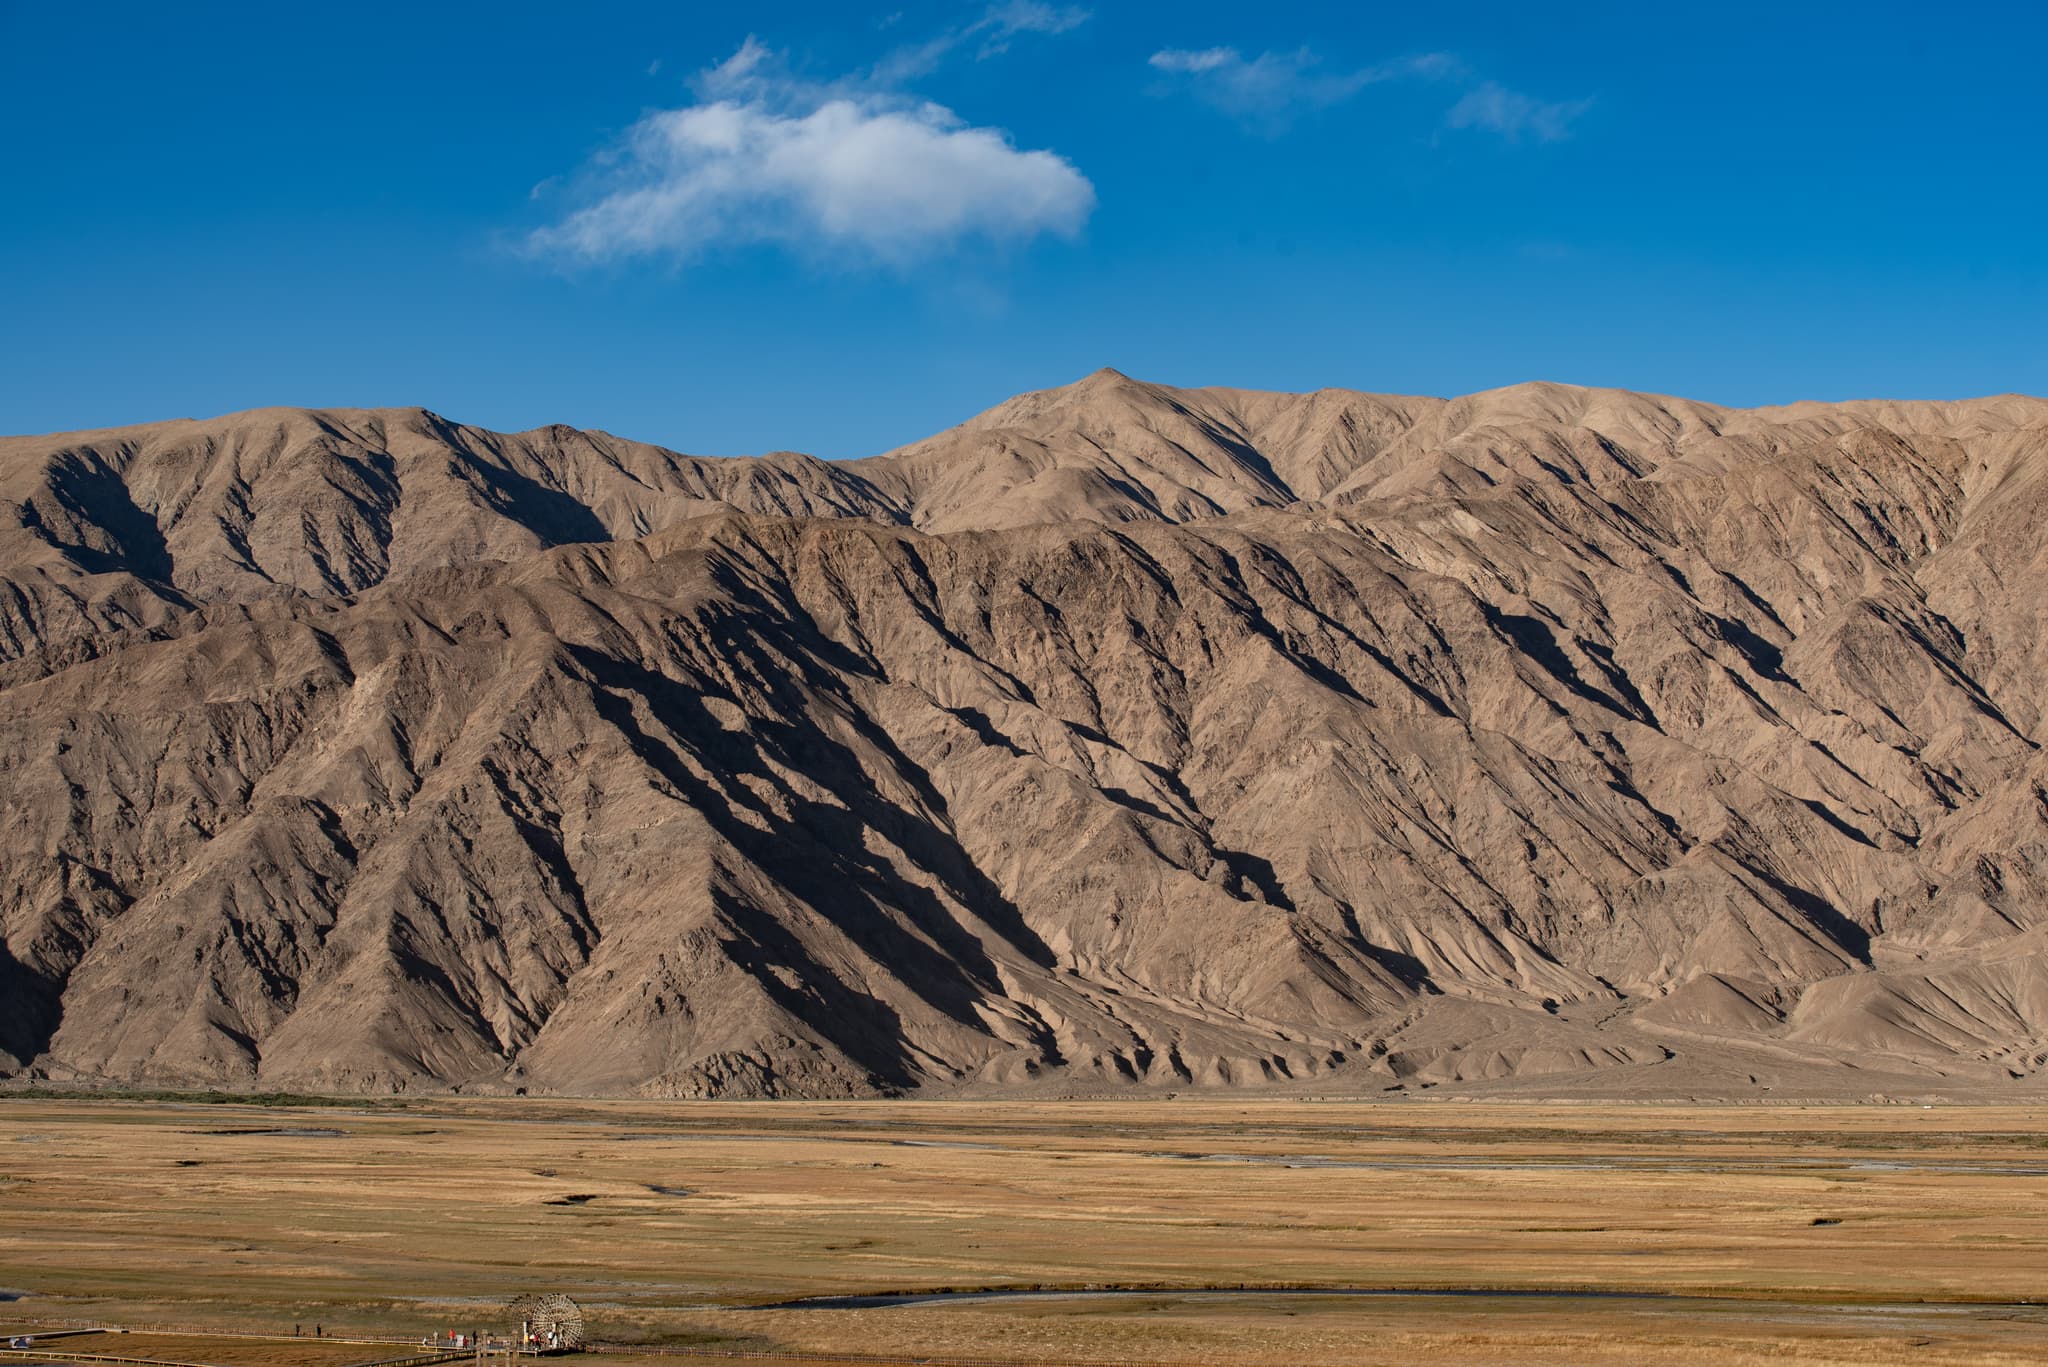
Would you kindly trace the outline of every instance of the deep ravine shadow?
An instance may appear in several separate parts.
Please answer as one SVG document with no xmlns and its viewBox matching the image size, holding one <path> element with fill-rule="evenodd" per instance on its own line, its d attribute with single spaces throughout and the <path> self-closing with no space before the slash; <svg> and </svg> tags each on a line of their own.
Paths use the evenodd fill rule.
<svg viewBox="0 0 2048 1367">
<path fill-rule="evenodd" d="M 1632 686 L 1626 688 L 1627 697 L 1619 697 L 1588 682 L 1558 642 L 1550 625 L 1533 616 L 1509 613 L 1483 601 L 1479 604 L 1490 626 L 1505 641 L 1533 661 L 1574 696 L 1626 718 L 1654 726 L 1656 721 Z M 1603 667 L 1611 687 L 1616 683 L 1614 673 Z"/>
<path fill-rule="evenodd" d="M 1856 961 L 1866 967 L 1871 965 L 1871 933 L 1823 897 L 1749 861 L 1737 858 L 1739 868 L 1756 878 L 1832 942 L 1849 953 Z"/>
</svg>

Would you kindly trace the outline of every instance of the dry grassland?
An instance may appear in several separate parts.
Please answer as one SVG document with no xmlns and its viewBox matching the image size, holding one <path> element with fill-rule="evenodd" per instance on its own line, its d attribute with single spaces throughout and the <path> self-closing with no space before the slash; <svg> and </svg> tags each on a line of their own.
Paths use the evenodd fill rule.
<svg viewBox="0 0 2048 1367">
<path fill-rule="evenodd" d="M 74 1353 L 85 1361 L 103 1357 L 224 1367 L 351 1367 L 373 1361 L 394 1359 L 418 1350 L 394 1345 L 312 1338 L 312 1326 L 307 1324 L 305 1336 L 269 1337 L 151 1332 L 68 1334 L 43 1341 L 40 1353 L 56 1361 Z"/>
<path fill-rule="evenodd" d="M 29 1295 L 0 1307 L 0 1324 L 66 1316 L 274 1332 L 296 1323 L 399 1337 L 496 1323 L 493 1307 L 518 1291 L 559 1288 L 585 1304 L 595 1337 L 625 1345 L 1065 1362 L 2027 1362 L 2048 1357 L 2048 1292 L 2048 1114 L 2038 1109 L 1572 1107 L 1282 1102 L 731 1104 L 421 1101 L 341 1109 L 0 1098 L 0 1288 Z M 1161 1295 L 835 1309 L 745 1309 L 797 1297 L 948 1288 L 1280 1286 L 1662 1292 L 1691 1299 L 1225 1297 L 1198 1301 Z M 279 1349 L 191 1359 L 235 1367 L 340 1367 Z"/>
</svg>

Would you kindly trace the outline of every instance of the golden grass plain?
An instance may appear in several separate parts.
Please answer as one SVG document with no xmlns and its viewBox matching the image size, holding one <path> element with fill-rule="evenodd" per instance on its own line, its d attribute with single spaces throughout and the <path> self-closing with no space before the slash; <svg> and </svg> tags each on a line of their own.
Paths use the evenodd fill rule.
<svg viewBox="0 0 2048 1367">
<path fill-rule="evenodd" d="M 2048 1110 L 2037 1108 L 1567 1106 L 1188 1099 L 1133 1102 L 650 1103 L 439 1098 L 314 1107 L 0 1097 L 0 1290 L 0 1329 L 71 1318 L 288 1334 L 292 1325 L 398 1338 L 497 1325 L 504 1299 L 531 1290 L 563 1290 L 584 1304 L 594 1338 L 623 1347 L 993 1361 L 1178 1363 L 2035 1362 L 2047 1357 L 2048 1272 Z M 970 1288 L 1158 1287 L 1132 1296 L 835 1309 L 753 1308 L 805 1297 Z M 1523 1295 L 1175 1298 L 1169 1289 L 1201 1286 L 1670 1293 L 1678 1300 Z M 312 1367 L 291 1342 L 185 1359 L 237 1367 Z M 648 1359 L 596 1353 L 586 1367 Z"/>
</svg>

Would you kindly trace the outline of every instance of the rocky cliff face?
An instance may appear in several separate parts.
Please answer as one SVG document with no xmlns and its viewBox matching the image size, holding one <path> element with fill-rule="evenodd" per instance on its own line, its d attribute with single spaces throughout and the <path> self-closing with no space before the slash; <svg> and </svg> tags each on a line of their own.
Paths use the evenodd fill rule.
<svg viewBox="0 0 2048 1367">
<path fill-rule="evenodd" d="M 730 1096 L 1270 1085 L 1342 1090 L 1495 1081 L 1610 1093 L 1915 1085 L 2024 1089 L 2048 1061 L 2048 691 L 2048 403 L 2024 398 L 1746 410 L 1541 384 L 1455 399 L 1165 389 L 1104 371 L 1072 387 L 1017 398 L 941 436 L 869 461 L 701 460 L 569 428 L 503 436 L 411 411 L 267 412 L 0 443 L 0 1070 L 77 1081 L 373 1090 L 450 1088 Z"/>
</svg>

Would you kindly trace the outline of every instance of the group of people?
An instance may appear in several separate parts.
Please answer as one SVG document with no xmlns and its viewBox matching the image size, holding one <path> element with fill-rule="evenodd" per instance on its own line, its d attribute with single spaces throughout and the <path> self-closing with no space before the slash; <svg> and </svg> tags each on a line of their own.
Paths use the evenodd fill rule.
<svg viewBox="0 0 2048 1367">
<path fill-rule="evenodd" d="M 536 1351 L 557 1351 L 561 1348 L 560 1331 L 551 1327 L 545 1330 L 528 1329 L 523 1332 L 522 1347 Z M 429 1336 L 421 1339 L 421 1345 L 426 1347 L 445 1346 L 458 1349 L 480 1346 L 479 1336 L 450 1330 L 445 1336 Z M 494 1341 L 484 1337 L 481 1341 L 481 1347 L 492 1349 L 511 1346 L 509 1342 Z"/>
</svg>

